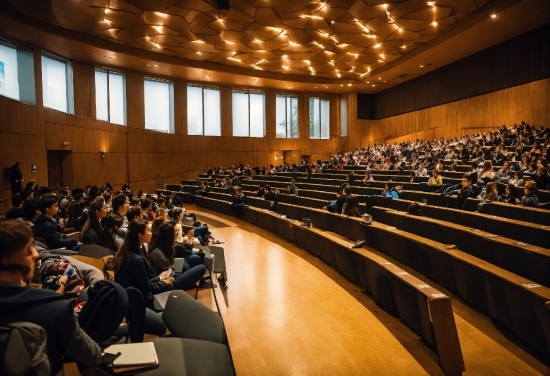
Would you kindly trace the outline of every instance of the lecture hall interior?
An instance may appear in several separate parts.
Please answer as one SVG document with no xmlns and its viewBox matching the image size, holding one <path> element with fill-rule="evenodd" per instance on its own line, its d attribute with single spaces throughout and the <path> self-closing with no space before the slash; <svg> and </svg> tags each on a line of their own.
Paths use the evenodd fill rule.
<svg viewBox="0 0 550 376">
<path fill-rule="evenodd" d="M 23 186 L 31 180 L 57 194 L 60 187 L 112 186 L 113 197 L 124 188 L 153 201 L 162 196 L 174 197 L 223 243 L 223 279 L 209 278 L 211 287 L 186 292 L 223 322 L 222 360 L 211 351 L 180 356 L 142 374 L 342 375 L 550 375 L 550 302 L 550 239 L 550 184 L 538 188 L 536 208 L 520 204 L 525 189 L 494 182 L 472 185 L 474 194 L 460 202 L 465 173 L 469 174 L 473 156 L 445 158 L 441 150 L 477 143 L 498 171 L 505 162 L 515 170 L 524 152 L 535 167 L 525 167 L 526 186 L 548 172 L 550 133 L 550 0 L 0 0 L 0 210 L 3 218 L 13 205 L 13 164 L 20 161 Z M 357 217 L 330 211 L 343 184 L 359 202 Z M 416 157 L 406 159 L 407 144 L 416 144 L 429 173 L 413 181 Z M 519 194 L 516 205 L 484 200 L 491 183 L 501 196 L 510 189 Z M 457 184 L 458 195 L 435 192 L 428 177 L 438 168 L 444 184 Z M 169 339 L 145 333 L 145 341 L 175 340 L 177 330 L 168 325 Z M 64 367 L 66 375 L 84 374 L 83 368 L 67 361 Z M 400 191 L 393 197 L 381 197 L 396 184 Z M 203 318 L 179 317 L 203 325 Z M 415 201 L 422 216 L 410 212 Z M 287 192 L 293 178 L 298 191 Z M 435 152 L 441 156 L 441 168 L 436 166 Z M 369 168 L 373 180 L 362 179 Z M 209 193 L 200 194 L 207 181 Z"/>
</svg>

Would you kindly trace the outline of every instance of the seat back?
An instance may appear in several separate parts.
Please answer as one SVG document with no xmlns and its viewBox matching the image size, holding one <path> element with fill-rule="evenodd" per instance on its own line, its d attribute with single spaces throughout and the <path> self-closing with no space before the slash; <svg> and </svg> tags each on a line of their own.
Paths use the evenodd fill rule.
<svg viewBox="0 0 550 376">
<path fill-rule="evenodd" d="M 201 303 L 197 301 L 181 290 L 175 290 L 170 293 L 165 309 L 162 314 L 162 318 L 172 336 L 176 337 L 201 340 L 214 342 L 222 344 L 226 344 L 226 338 L 224 325 L 218 313 L 212 311 Z"/>
<path fill-rule="evenodd" d="M 0 324 L 0 374 L 5 375 L 50 375 L 50 364 L 47 354 L 47 340 L 45 330 L 40 326 L 33 323 L 25 322 L 17 322 L 9 324 Z"/>
<path fill-rule="evenodd" d="M 109 249 L 99 245 L 91 244 L 84 244 L 79 247 L 79 255 L 99 259 L 106 256 L 110 256 L 114 253 Z"/>
</svg>

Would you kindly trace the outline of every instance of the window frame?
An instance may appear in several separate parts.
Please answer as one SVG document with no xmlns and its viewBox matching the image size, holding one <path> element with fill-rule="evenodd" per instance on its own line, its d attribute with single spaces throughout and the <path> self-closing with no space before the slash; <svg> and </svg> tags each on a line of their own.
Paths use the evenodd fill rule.
<svg viewBox="0 0 550 376">
<path fill-rule="evenodd" d="M 308 106 L 309 112 L 308 110 L 309 118 L 309 127 L 308 125 L 309 133 L 309 138 L 311 139 L 326 140 L 330 139 L 330 98 L 318 96 L 310 96 Z M 312 103 L 315 99 L 319 99 L 319 116 L 318 131 L 319 137 L 313 137 L 311 133 L 311 121 L 312 123 L 311 113 Z M 323 137 L 322 126 L 322 104 L 323 100 L 327 102 L 327 107 L 328 111 L 327 116 L 327 137 Z"/>
<path fill-rule="evenodd" d="M 174 110 L 174 81 L 159 78 L 148 76 L 144 76 L 143 84 L 144 86 L 144 95 L 143 99 L 144 107 L 144 125 L 146 130 L 155 131 L 160 133 L 171 134 L 175 134 Z M 147 128 L 146 115 L 146 109 L 147 107 L 145 101 L 146 100 L 145 83 L 147 81 L 163 83 L 168 84 L 169 94 L 169 127 L 168 131 Z"/>
<path fill-rule="evenodd" d="M 112 124 L 124 126 L 128 125 L 127 124 L 127 108 L 126 85 L 126 76 L 124 72 L 117 70 L 104 67 L 96 67 L 94 74 L 99 71 L 107 74 L 107 110 L 108 120 L 98 119 L 97 114 L 97 83 L 94 85 L 96 92 L 95 98 L 96 102 L 96 120 L 107 121 Z M 110 82 L 110 78 L 110 74 L 122 76 L 123 88 L 122 98 L 123 104 L 123 124 L 111 122 L 111 101 Z"/>
<path fill-rule="evenodd" d="M 189 87 L 200 88 L 202 94 L 201 98 L 202 104 L 202 127 L 201 125 L 202 133 L 200 134 L 189 134 L 189 111 L 187 111 L 187 134 L 194 136 L 218 137 L 222 137 L 222 121 L 221 117 L 222 107 L 221 88 L 214 86 L 208 86 L 196 84 L 187 84 L 187 105 L 189 105 L 189 90 L 188 92 Z M 213 90 L 218 91 L 219 95 L 219 135 L 205 135 L 205 116 L 206 112 L 205 107 L 205 90 Z"/>
<path fill-rule="evenodd" d="M 69 114 L 74 115 L 74 86 L 73 77 L 72 62 L 69 60 L 48 52 L 46 51 L 41 51 L 41 62 L 42 84 L 42 96 L 43 94 L 42 103 L 43 107 L 53 110 Z M 65 89 L 66 103 L 67 107 L 65 111 L 46 106 L 44 103 L 44 99 L 46 96 L 44 92 L 44 75 L 43 58 L 45 58 L 59 62 L 65 64 L 65 75 L 66 91 Z"/>
<path fill-rule="evenodd" d="M 232 115 L 232 136 L 235 137 L 266 138 L 266 95 L 264 91 L 250 90 L 238 90 L 234 89 L 232 92 L 232 106 L 231 106 L 233 114 Z M 233 110 L 233 94 L 247 94 L 248 100 L 248 135 L 234 135 L 234 126 L 235 114 Z M 251 104 L 250 95 L 253 94 L 257 95 L 261 94 L 263 103 L 263 136 L 251 136 Z"/>
<path fill-rule="evenodd" d="M 277 114 L 277 97 L 281 97 L 285 99 L 285 121 L 286 119 L 285 128 L 285 137 L 279 137 L 277 134 L 277 128 L 278 124 L 276 124 L 275 131 L 275 138 L 286 139 L 297 139 L 300 137 L 299 122 L 299 97 L 297 94 L 283 93 L 277 93 L 275 100 L 276 105 L 275 108 Z M 288 104 L 287 99 L 295 99 L 297 108 L 296 115 L 297 134 L 293 137 L 289 135 L 289 119 L 287 118 L 288 114 L 288 110 L 287 108 Z M 291 115 L 292 117 L 292 112 Z"/>
</svg>

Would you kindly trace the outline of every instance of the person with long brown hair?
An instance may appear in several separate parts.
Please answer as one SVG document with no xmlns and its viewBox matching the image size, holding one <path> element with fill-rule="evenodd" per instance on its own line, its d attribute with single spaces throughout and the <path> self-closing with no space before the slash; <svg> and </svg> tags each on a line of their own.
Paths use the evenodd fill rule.
<svg viewBox="0 0 550 376">
<path fill-rule="evenodd" d="M 168 222 L 161 224 L 154 239 L 149 246 L 148 260 L 153 271 L 158 275 L 164 272 L 173 272 L 172 267 L 175 256 L 175 249 L 174 245 L 175 235 L 174 225 Z M 183 272 L 174 278 L 174 288 L 186 290 L 194 287 L 197 282 L 204 276 L 206 269 L 204 265 L 196 265 Z"/>
<path fill-rule="evenodd" d="M 101 238 L 102 228 L 100 223 L 101 219 L 106 216 L 106 209 L 103 197 L 98 197 L 91 203 L 88 212 L 88 218 L 81 232 L 80 241 L 85 244 L 90 244 L 103 245 Z"/>
<path fill-rule="evenodd" d="M 110 249 L 114 254 L 123 243 L 123 238 L 117 235 L 118 230 L 123 226 L 123 219 L 119 216 L 111 214 L 107 216 L 105 223 L 101 233 L 101 240 L 104 247 Z"/>
<path fill-rule="evenodd" d="M 165 334 L 166 328 L 160 316 L 154 310 L 154 299 L 152 295 L 173 289 L 173 279 L 164 274 L 162 276 L 156 275 L 148 264 L 144 244 L 149 244 L 151 240 L 152 234 L 148 221 L 141 219 L 135 219 L 128 225 L 126 237 L 123 244 L 115 255 L 113 262 L 113 266 L 115 273 L 115 281 L 125 288 L 132 287 L 136 288 L 141 291 L 146 304 L 145 333 L 154 334 L 161 336 Z"/>
</svg>

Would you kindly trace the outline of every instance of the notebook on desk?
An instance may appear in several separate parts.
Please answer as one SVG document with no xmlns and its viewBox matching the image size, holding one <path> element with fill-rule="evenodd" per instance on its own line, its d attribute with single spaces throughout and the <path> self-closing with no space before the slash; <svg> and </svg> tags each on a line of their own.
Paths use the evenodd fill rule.
<svg viewBox="0 0 550 376">
<path fill-rule="evenodd" d="M 113 363 L 113 369 L 114 373 L 124 373 L 132 371 L 143 370 L 156 367 L 158 366 L 158 359 L 153 342 L 142 342 L 144 343 L 121 344 L 113 345 L 105 349 L 106 354 L 107 353 L 117 354 L 119 351 L 121 354 Z"/>
</svg>

